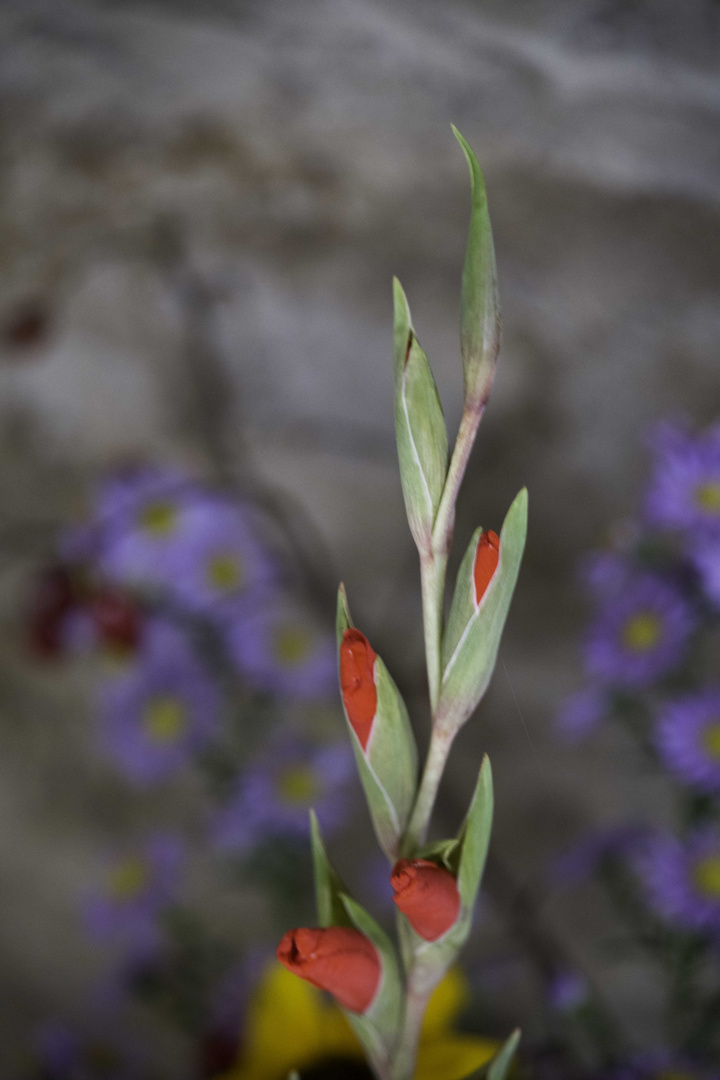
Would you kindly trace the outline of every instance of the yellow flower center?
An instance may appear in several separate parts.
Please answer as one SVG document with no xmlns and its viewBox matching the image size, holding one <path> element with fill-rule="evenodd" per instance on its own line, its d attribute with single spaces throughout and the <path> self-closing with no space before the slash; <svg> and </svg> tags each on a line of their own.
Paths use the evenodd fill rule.
<svg viewBox="0 0 720 1080">
<path fill-rule="evenodd" d="M 244 576 L 242 562 L 236 554 L 219 554 L 209 558 L 207 566 L 207 577 L 211 586 L 221 592 L 228 593 L 235 591 L 241 586 Z"/>
<path fill-rule="evenodd" d="M 720 514 L 720 482 L 707 482 L 699 485 L 695 490 L 695 499 L 698 506 L 703 510 L 713 514 Z"/>
<path fill-rule="evenodd" d="M 157 501 L 146 505 L 140 512 L 138 519 L 138 523 L 143 530 L 155 537 L 161 538 L 170 535 L 176 528 L 178 516 L 177 506 L 172 501 Z"/>
<path fill-rule="evenodd" d="M 277 784 L 277 790 L 282 799 L 290 803 L 305 804 L 312 802 L 318 792 L 319 786 L 317 777 L 309 767 L 300 765 L 286 769 L 279 778 Z"/>
<path fill-rule="evenodd" d="M 122 901 L 132 900 L 142 892 L 148 880 L 148 870 L 143 860 L 138 857 L 133 857 L 120 864 L 112 871 L 109 881 L 109 892 L 115 898 Z"/>
<path fill-rule="evenodd" d="M 712 899 L 720 899 L 720 855 L 709 855 L 699 861 L 696 865 L 694 871 L 695 882 L 700 891 Z"/>
<path fill-rule="evenodd" d="M 704 748 L 709 756 L 715 760 L 720 761 L 720 718 L 706 727 L 702 733 L 702 741 Z"/>
<path fill-rule="evenodd" d="M 312 639 L 310 634 L 302 627 L 285 626 L 277 629 L 274 636 L 274 651 L 277 658 L 281 663 L 290 666 L 299 665 L 307 656 L 310 650 Z"/>
<path fill-rule="evenodd" d="M 656 614 L 649 612 L 641 612 L 631 617 L 626 623 L 623 629 L 622 636 L 623 643 L 634 652 L 647 652 L 657 644 L 662 632 L 662 622 Z"/>
<path fill-rule="evenodd" d="M 186 714 L 184 703 L 178 699 L 169 695 L 162 695 L 151 699 L 146 706 L 144 717 L 144 725 L 146 733 L 152 741 L 159 743 L 168 743 L 177 739 L 185 726 Z"/>
</svg>

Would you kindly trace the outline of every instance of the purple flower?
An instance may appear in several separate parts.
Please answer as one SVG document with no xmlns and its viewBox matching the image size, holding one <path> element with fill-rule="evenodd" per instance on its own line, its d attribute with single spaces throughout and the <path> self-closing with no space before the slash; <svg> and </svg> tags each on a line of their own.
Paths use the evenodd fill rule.
<svg viewBox="0 0 720 1080">
<path fill-rule="evenodd" d="M 137 659 L 112 677 L 102 680 L 99 690 L 99 740 L 103 751 L 129 780 L 139 784 L 146 784 L 161 780 L 185 767 L 195 754 L 203 750 L 217 733 L 221 701 L 216 687 L 192 651 L 185 636 L 166 620 L 152 619 L 145 624 L 140 654 Z"/>
<path fill-rule="evenodd" d="M 92 560 L 108 581 L 169 593 L 180 605 L 202 614 L 220 614 L 256 599 L 278 575 L 274 563 L 258 540 L 248 507 L 204 488 L 177 470 L 146 467 L 109 479 L 97 497 L 93 522 L 83 530 L 67 536 L 63 545 L 67 558 Z"/>
<path fill-rule="evenodd" d="M 228 628 L 228 643 L 231 654 L 239 670 L 257 688 L 297 698 L 316 699 L 327 697 L 337 689 L 337 665 L 335 636 L 319 626 L 305 609 L 277 602 L 257 610 Z"/>
<path fill-rule="evenodd" d="M 202 615 L 233 619 L 255 608 L 267 595 L 277 576 L 276 565 L 259 541 L 253 528 L 249 509 L 221 498 L 207 496 L 198 500 L 184 512 L 182 531 L 168 552 L 169 561 L 166 570 L 170 578 L 167 587 L 176 602 L 188 610 Z"/>
<path fill-rule="evenodd" d="M 94 497 L 91 512 L 87 520 L 66 530 L 60 540 L 60 548 L 64 558 L 71 563 L 94 561 L 112 539 L 137 527 L 144 531 L 160 535 L 170 533 L 177 520 L 177 507 L 190 499 L 197 486 L 181 471 L 174 468 L 134 464 L 114 471 L 105 477 Z"/>
<path fill-rule="evenodd" d="M 720 425 L 716 425 L 699 435 L 693 435 L 674 425 L 665 423 L 657 428 L 653 441 L 655 453 L 655 470 L 646 499 L 646 514 L 651 523 L 680 529 L 709 531 L 720 535 Z"/>
<path fill-rule="evenodd" d="M 100 887 L 87 895 L 83 904 L 84 923 L 89 934 L 98 941 L 119 945 L 129 953 L 134 963 L 141 963 L 156 954 L 163 942 L 162 935 L 157 923 L 157 916 L 174 902 L 184 858 L 184 846 L 177 836 L 156 833 L 137 849 L 117 854 L 107 860 Z"/>
<path fill-rule="evenodd" d="M 650 904 L 662 916 L 670 922 L 691 930 L 712 931 L 720 936 L 720 833 L 715 827 L 701 827 L 693 832 L 684 843 L 669 834 L 656 834 L 648 839 L 636 857 L 635 864 Z"/>
<path fill-rule="evenodd" d="M 213 831 L 215 843 L 222 850 L 244 853 L 269 836 L 308 836 L 308 810 L 314 808 L 325 831 L 329 832 L 339 827 L 345 819 L 347 811 L 347 785 L 353 774 L 352 752 L 345 742 L 324 745 L 313 749 L 303 742 L 294 740 L 275 744 L 242 775 L 230 800 L 215 817 Z"/>
<path fill-rule="evenodd" d="M 656 743 L 660 754 L 667 767 L 680 779 L 704 791 L 712 793 L 720 791 L 720 688 L 714 687 L 666 704 L 660 714 L 656 731 Z"/>
<path fill-rule="evenodd" d="M 605 682 L 628 686 L 646 686 L 675 668 L 682 658 L 684 647 L 694 626 L 692 613 L 681 592 L 669 582 L 653 574 L 646 573 L 628 577 L 622 589 L 613 592 L 601 609 L 597 621 L 591 629 L 585 648 L 586 665 L 591 674 Z"/>
<path fill-rule="evenodd" d="M 563 704 L 559 712 L 556 723 L 557 729 L 560 735 L 569 741 L 576 741 L 583 738 L 597 727 L 607 712 L 607 705 L 606 698 L 602 691 L 594 687 L 588 687 L 569 696 Z"/>
<path fill-rule="evenodd" d="M 691 558 L 700 576 L 703 589 L 707 598 L 713 604 L 720 607 L 720 536 L 713 536 L 705 535 L 697 538 L 691 546 L 690 553 Z"/>
</svg>

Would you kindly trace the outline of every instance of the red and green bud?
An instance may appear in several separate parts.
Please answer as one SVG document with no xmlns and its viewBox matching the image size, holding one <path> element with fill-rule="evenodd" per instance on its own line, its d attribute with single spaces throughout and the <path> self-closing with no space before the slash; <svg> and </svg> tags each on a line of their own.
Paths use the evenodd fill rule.
<svg viewBox="0 0 720 1080">
<path fill-rule="evenodd" d="M 435 941 L 448 931 L 456 922 L 460 913 L 461 901 L 455 878 L 448 870 L 427 859 L 401 859 L 394 866 L 391 877 L 391 883 L 394 893 L 394 903 L 406 917 L 417 934 L 427 941 Z"/>
<path fill-rule="evenodd" d="M 289 970 L 319 988 L 332 994 L 341 1006 L 353 1012 L 364 1013 L 372 1003 L 380 984 L 381 964 L 376 948 L 365 935 L 352 927 L 330 926 L 326 928 L 300 928 L 288 931 L 283 937 L 277 949 L 277 959 Z"/>
<path fill-rule="evenodd" d="M 359 773 L 378 840 L 390 859 L 399 856 L 401 839 L 415 800 L 417 781 L 417 754 L 412 729 L 404 702 L 381 657 L 376 654 L 363 634 L 353 626 L 344 589 L 341 585 L 338 598 L 337 621 L 340 684 L 344 711 L 347 720 Z"/>
<path fill-rule="evenodd" d="M 490 530 L 481 534 L 478 542 L 473 569 L 474 593 L 475 605 L 479 605 L 497 568 L 499 559 L 500 543 L 498 535 L 494 531 Z"/>
<path fill-rule="evenodd" d="M 499 537 L 492 531 L 475 530 L 458 571 L 451 607 L 442 639 L 442 678 L 435 722 L 448 732 L 457 731 L 472 713 L 487 689 L 494 669 L 501 637 L 518 574 L 524 546 L 527 524 L 527 493 L 523 488 L 510 507 Z"/>
<path fill-rule="evenodd" d="M 348 719 L 363 749 L 366 750 L 377 709 L 377 691 L 375 681 L 375 670 L 376 654 L 363 634 L 355 628 L 349 628 L 344 631 L 340 647 L 340 682 L 343 701 Z"/>
</svg>

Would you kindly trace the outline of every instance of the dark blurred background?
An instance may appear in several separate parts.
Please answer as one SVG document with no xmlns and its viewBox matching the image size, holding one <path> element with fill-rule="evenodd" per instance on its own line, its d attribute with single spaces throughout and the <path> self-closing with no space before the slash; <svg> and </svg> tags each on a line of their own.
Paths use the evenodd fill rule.
<svg viewBox="0 0 720 1080">
<path fill-rule="evenodd" d="M 318 598 L 330 617 L 336 578 L 345 578 L 355 614 L 409 696 L 421 740 L 427 728 L 416 556 L 404 517 L 394 446 L 391 375 L 391 275 L 401 277 L 454 434 L 462 392 L 457 337 L 460 273 L 469 211 L 468 172 L 448 126 L 453 121 L 473 145 L 485 171 L 496 243 L 505 333 L 495 389 L 464 488 L 456 534 L 461 549 L 476 524 L 497 529 L 513 494 L 527 483 L 532 511 L 527 555 L 491 693 L 459 741 L 440 815 L 453 828 L 464 810 L 481 750 L 493 755 L 498 799 L 489 905 L 482 935 L 490 952 L 525 934 L 520 952 L 554 950 L 592 972 L 611 1011 L 632 1013 L 637 1031 L 653 1039 L 653 982 L 634 961 L 613 962 L 594 945 L 609 919 L 597 896 L 553 887 L 551 858 L 587 824 L 664 819 L 664 789 L 629 766 L 622 736 L 608 729 L 587 749 L 558 742 L 552 721 L 563 696 L 580 684 L 578 646 L 585 610 L 574 576 L 577 560 L 635 508 L 646 463 L 643 434 L 655 419 L 683 414 L 700 426 L 720 413 L 720 78 L 720 5 L 710 0 L 257 0 L 94 0 L 2 0 L 0 7 L 0 621 L 0 1053 L 14 1061 L 34 1011 L 80 1000 L 100 961 L 76 926 L 75 883 L 91 874 L 107 825 L 134 814 L 162 822 L 168 795 L 130 805 L 95 767 L 78 719 L 89 706 L 83 669 L 39 669 L 23 652 L 22 617 L 28 582 L 50 554 L 58 529 L 78 514 L 92 479 L 123 457 L 179 462 L 208 473 L 250 475 L 277 499 L 316 566 Z M 494 1005 L 502 1019 L 529 1025 L 539 990 L 529 965 L 526 978 L 497 981 Z M 240 918 L 241 899 L 212 896 L 198 852 L 196 894 L 223 926 Z M 262 924 L 263 913 L 249 896 L 241 917 Z"/>
</svg>

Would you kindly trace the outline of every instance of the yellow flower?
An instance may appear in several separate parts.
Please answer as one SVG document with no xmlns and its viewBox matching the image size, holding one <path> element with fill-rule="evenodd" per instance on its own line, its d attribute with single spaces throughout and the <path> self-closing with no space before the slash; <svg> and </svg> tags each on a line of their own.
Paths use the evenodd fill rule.
<svg viewBox="0 0 720 1080">
<path fill-rule="evenodd" d="M 249 1007 L 238 1063 L 222 1080 L 285 1080 L 292 1069 L 304 1070 L 331 1059 L 363 1059 L 362 1050 L 350 1026 L 339 1008 L 320 991 L 274 963 L 266 972 Z M 452 969 L 431 996 L 423 1027 L 415 1080 L 460 1080 L 489 1060 L 500 1046 L 495 1041 L 452 1031 L 452 1025 L 467 1000 L 467 986 L 458 969 Z"/>
</svg>

